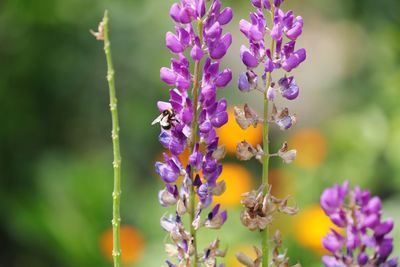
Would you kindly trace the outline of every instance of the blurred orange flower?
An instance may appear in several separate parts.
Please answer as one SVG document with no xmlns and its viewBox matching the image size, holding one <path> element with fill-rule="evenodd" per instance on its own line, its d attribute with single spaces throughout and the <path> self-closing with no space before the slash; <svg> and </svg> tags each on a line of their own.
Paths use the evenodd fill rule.
<svg viewBox="0 0 400 267">
<path fill-rule="evenodd" d="M 259 125 L 255 128 L 251 127 L 245 130 L 241 129 L 237 124 L 235 118 L 233 108 L 229 108 L 228 113 L 229 119 L 227 124 L 217 129 L 217 133 L 220 138 L 220 144 L 225 144 L 227 149 L 227 153 L 235 154 L 236 150 L 237 143 L 241 142 L 241 141 L 245 140 L 249 143 L 254 146 L 261 143 L 262 139 L 262 127 L 263 126 Z"/>
<path fill-rule="evenodd" d="M 307 129 L 302 129 L 298 131 L 291 137 L 289 141 L 290 147 L 294 148 L 298 151 L 296 160 L 293 162 L 298 166 L 304 168 L 314 168 L 320 165 L 323 160 L 325 159 L 327 151 L 327 145 L 326 140 L 322 133 L 318 130 L 309 128 Z"/>
<path fill-rule="evenodd" d="M 123 263 L 133 263 L 138 261 L 142 255 L 144 251 L 145 247 L 145 241 L 143 237 L 138 230 L 130 226 L 121 226 L 120 234 L 121 238 L 121 259 Z M 112 254 L 113 244 L 113 237 L 112 228 L 109 228 L 102 234 L 100 242 L 102 251 L 105 256 L 111 261 L 113 260 Z"/>
<path fill-rule="evenodd" d="M 316 253 L 320 254 L 324 253 L 325 250 L 322 245 L 322 238 L 329 232 L 330 228 L 334 228 L 335 230 L 340 231 L 330 220 L 318 204 L 315 204 L 305 209 L 301 209 L 299 214 L 294 217 L 294 229 L 295 235 L 300 244 L 304 245 L 303 246 L 311 248 Z"/>
<path fill-rule="evenodd" d="M 238 164 L 232 163 L 224 163 L 223 166 L 223 170 L 219 180 L 220 181 L 225 180 L 227 188 L 224 194 L 221 195 L 214 198 L 214 202 L 220 203 L 225 207 L 229 207 L 239 205 L 241 200 L 241 195 L 246 192 L 251 191 L 253 186 L 252 178 L 251 174 L 247 170 L 247 169 L 242 166 Z"/>
</svg>

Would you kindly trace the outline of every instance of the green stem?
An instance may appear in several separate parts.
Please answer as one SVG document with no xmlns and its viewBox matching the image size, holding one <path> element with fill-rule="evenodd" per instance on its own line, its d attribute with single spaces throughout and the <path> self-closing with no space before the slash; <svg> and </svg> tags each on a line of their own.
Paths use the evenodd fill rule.
<svg viewBox="0 0 400 267">
<path fill-rule="evenodd" d="M 265 92 L 264 90 L 264 111 L 263 116 L 264 120 L 263 135 L 263 150 L 264 152 L 263 163 L 262 184 L 266 185 L 264 189 L 265 194 L 269 193 L 269 178 L 268 180 L 269 172 L 269 157 L 270 159 L 269 152 L 269 115 L 268 111 L 269 107 L 269 101 L 267 95 L 268 88 L 270 87 L 272 78 L 270 72 L 267 73 Z M 270 248 L 268 243 L 269 241 L 269 227 L 267 226 L 264 230 L 260 231 L 262 239 L 261 243 L 263 256 L 262 267 L 269 267 L 269 262 Z M 275 41 L 272 37 L 270 46 L 271 52 L 271 56 L 274 57 L 274 51 Z M 271 4 L 271 25 L 273 25 L 273 21 L 275 10 L 274 4 Z"/>
<path fill-rule="evenodd" d="M 112 194 L 113 202 L 113 217 L 112 221 L 113 233 L 113 249 L 112 253 L 114 260 L 114 267 L 120 267 L 121 263 L 120 231 L 121 218 L 120 215 L 120 206 L 121 184 L 121 162 L 119 138 L 119 130 L 118 114 L 116 92 L 115 87 L 114 72 L 112 60 L 111 50 L 108 32 L 108 13 L 106 10 L 103 19 L 104 48 L 107 64 L 107 78 L 109 89 L 110 107 L 112 122 L 112 131 L 113 153 L 114 159 L 113 163 L 114 175 L 114 190 Z"/>
<path fill-rule="evenodd" d="M 193 108 L 192 131 L 192 144 L 190 148 L 190 155 L 193 151 L 195 146 L 198 141 L 198 101 L 200 82 L 199 83 L 200 75 L 200 60 L 195 62 L 194 70 L 193 85 L 193 92 L 192 90 L 193 98 Z M 198 260 L 197 249 L 197 245 L 196 230 L 193 225 L 193 221 L 195 220 L 195 210 L 196 204 L 195 206 L 196 195 L 193 183 L 192 183 L 190 191 L 190 233 L 191 233 L 194 250 L 193 267 L 197 267 Z M 202 43 L 203 35 L 203 21 L 198 19 L 198 28 L 200 43 Z M 194 171 L 192 167 L 191 176 L 194 180 Z"/>
</svg>

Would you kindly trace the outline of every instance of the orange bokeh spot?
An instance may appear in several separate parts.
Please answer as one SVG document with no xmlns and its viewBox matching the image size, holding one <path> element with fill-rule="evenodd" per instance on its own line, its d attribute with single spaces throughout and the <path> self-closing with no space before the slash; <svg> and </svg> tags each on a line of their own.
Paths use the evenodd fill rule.
<svg viewBox="0 0 400 267">
<path fill-rule="evenodd" d="M 256 128 L 252 127 L 252 126 L 245 130 L 241 129 L 237 124 L 235 118 L 233 108 L 228 109 L 229 121 L 222 127 L 217 129 L 217 133 L 220 138 L 220 144 L 225 144 L 227 149 L 227 153 L 235 154 L 236 150 L 237 143 L 241 142 L 241 141 L 245 140 L 254 146 L 262 142 L 262 126 L 258 125 Z"/>
<path fill-rule="evenodd" d="M 269 183 L 272 187 L 272 195 L 279 198 L 283 198 L 287 196 L 288 195 L 293 194 L 294 188 L 293 182 L 294 178 L 292 176 L 288 171 L 281 169 L 271 169 L 269 172 Z"/>
<path fill-rule="evenodd" d="M 138 230 L 130 226 L 121 226 L 120 232 L 121 250 L 121 259 L 123 263 L 132 263 L 137 262 L 140 258 L 144 251 L 145 245 L 145 241 L 143 237 Z M 111 261 L 113 260 L 112 254 L 113 246 L 113 235 L 112 228 L 109 228 L 102 234 L 101 239 L 101 248 L 104 255 Z"/>
<path fill-rule="evenodd" d="M 330 220 L 319 205 L 315 204 L 316 205 L 311 206 L 300 211 L 298 215 L 294 217 L 294 225 L 295 235 L 300 244 L 313 250 L 317 253 L 320 254 L 324 253 L 324 249 L 322 245 L 322 239 L 330 230 L 330 228 L 334 228 L 335 230 L 339 230 Z"/>
<path fill-rule="evenodd" d="M 226 183 L 226 189 L 225 193 L 220 196 L 216 196 L 213 200 L 217 203 L 219 203 L 225 207 L 229 207 L 234 206 L 239 204 L 242 198 L 241 196 L 243 193 L 251 191 L 253 186 L 251 174 L 247 170 L 247 169 L 238 164 L 231 163 L 223 164 L 223 170 L 219 180 L 220 181 L 224 180 Z"/>
<path fill-rule="evenodd" d="M 291 137 L 289 141 L 290 147 L 297 149 L 297 157 L 294 162 L 297 166 L 305 168 L 314 168 L 320 165 L 323 160 L 325 159 L 327 151 L 327 144 L 325 138 L 319 130 L 315 129 L 302 129 L 297 132 Z"/>
</svg>

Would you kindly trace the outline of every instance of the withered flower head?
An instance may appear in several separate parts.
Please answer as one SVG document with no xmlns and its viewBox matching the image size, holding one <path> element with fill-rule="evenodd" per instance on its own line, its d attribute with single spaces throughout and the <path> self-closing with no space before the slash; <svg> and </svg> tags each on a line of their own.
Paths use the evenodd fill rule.
<svg viewBox="0 0 400 267">
<path fill-rule="evenodd" d="M 289 267 L 289 259 L 287 256 L 287 250 L 281 251 L 282 242 L 281 239 L 281 235 L 279 230 L 277 230 L 273 238 L 274 244 L 274 246 L 272 254 L 273 258 L 273 262 L 274 266 L 279 267 Z M 296 264 L 291 267 L 301 267 L 301 265 L 300 264 Z"/>
<path fill-rule="evenodd" d="M 237 144 L 236 153 L 236 157 L 240 160 L 249 160 L 254 156 L 256 155 L 257 151 L 253 146 L 246 141 L 245 140 Z"/>
<path fill-rule="evenodd" d="M 272 221 L 271 210 L 269 210 L 270 205 L 268 200 L 269 196 L 268 194 L 264 196 L 263 191 L 265 185 L 262 185 L 258 190 L 249 192 L 243 194 L 243 199 L 241 202 L 244 207 L 240 217 L 243 224 L 244 225 L 251 230 L 255 230 L 258 229 L 262 230 L 266 228 Z"/>
<path fill-rule="evenodd" d="M 226 249 L 224 250 L 220 250 L 219 247 L 220 242 L 218 238 L 211 243 L 209 247 L 205 249 L 203 255 L 200 257 L 199 262 L 203 262 L 206 267 L 213 267 L 217 266 L 216 263 L 216 258 L 219 257 L 225 257 L 226 253 Z"/>
<path fill-rule="evenodd" d="M 289 151 L 287 142 L 284 142 L 281 148 L 278 152 L 278 156 L 282 158 L 284 162 L 288 164 L 293 162 L 295 159 L 297 155 L 297 150 L 294 149 L 290 150 Z"/>
<path fill-rule="evenodd" d="M 263 121 L 258 115 L 255 111 L 246 104 L 245 104 L 243 109 L 240 108 L 235 106 L 234 109 L 235 118 L 238 125 L 244 130 L 250 127 L 250 126 L 257 127 L 258 123 L 260 123 Z"/>
<path fill-rule="evenodd" d="M 241 214 L 241 220 L 244 225 L 251 230 L 255 230 L 257 229 L 262 230 L 266 228 L 273 220 L 273 215 L 277 212 L 286 213 L 284 214 L 293 215 L 298 212 L 298 207 L 292 207 L 288 206 L 288 197 L 281 199 L 275 197 L 270 194 L 271 188 L 269 189 L 267 194 L 263 193 L 265 186 L 266 185 L 262 185 L 258 190 L 250 192 L 243 194 L 243 198 L 241 202 L 244 207 L 244 209 Z"/>
</svg>

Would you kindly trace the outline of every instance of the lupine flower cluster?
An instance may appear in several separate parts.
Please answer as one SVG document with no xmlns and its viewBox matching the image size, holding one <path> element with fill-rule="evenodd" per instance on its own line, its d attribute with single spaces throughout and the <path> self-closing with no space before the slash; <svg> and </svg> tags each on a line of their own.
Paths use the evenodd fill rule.
<svg viewBox="0 0 400 267">
<path fill-rule="evenodd" d="M 159 141 L 170 153 L 163 153 L 164 161 L 155 163 L 156 171 L 165 183 L 165 188 L 159 192 L 159 201 L 163 207 L 176 206 L 174 215 L 161 217 L 161 225 L 168 232 L 174 244 L 167 244 L 166 249 L 168 254 L 177 258 L 178 264 L 167 261 L 168 266 L 197 266 L 198 261 L 208 266 L 217 266 L 215 257 L 225 255 L 218 248 L 219 241 L 215 240 L 203 254 L 197 254 L 195 233 L 198 228 L 203 227 L 218 229 L 223 225 L 227 218 L 227 212 L 221 210 L 219 204 L 215 204 L 205 218 L 201 219 L 202 212 L 212 204 L 213 196 L 222 194 L 226 187 L 224 182 L 218 180 L 222 170 L 222 166 L 218 161 L 225 156 L 225 148 L 219 145 L 219 139 L 216 133 L 215 129 L 225 124 L 228 120 L 227 107 L 227 101 L 223 99 L 217 100 L 216 91 L 227 86 L 233 77 L 230 69 L 220 69 L 220 62 L 226 53 L 232 42 L 232 37 L 230 33 L 223 33 L 223 26 L 231 21 L 233 14 L 231 8 L 227 7 L 222 10 L 220 0 L 213 0 L 207 10 L 205 0 L 182 0 L 178 3 L 174 3 L 170 10 L 170 15 L 175 24 L 175 32 L 166 32 L 166 46 L 175 56 L 171 61 L 170 67 L 163 67 L 160 71 L 160 77 L 167 85 L 171 86 L 169 102 L 157 102 L 158 109 L 162 112 L 169 110 L 172 115 L 170 129 L 162 128 L 159 137 Z M 189 149 L 190 154 L 186 167 L 178 157 L 185 149 Z M 190 231 L 186 230 L 182 221 L 182 215 L 191 214 Z M 192 61 L 194 65 L 194 73 L 190 72 Z M 193 194 L 197 195 L 199 202 L 195 205 L 196 198 Z M 203 61 L 202 73 L 199 65 Z M 182 183 L 179 178 L 183 177 Z"/>
<path fill-rule="evenodd" d="M 398 258 L 389 258 L 393 248 L 393 238 L 388 234 L 392 231 L 394 224 L 392 219 L 382 220 L 381 202 L 380 198 L 376 196 L 372 197 L 368 190 L 362 191 L 359 187 L 355 187 L 354 190 L 349 190 L 349 185 L 347 181 L 341 185 L 337 185 L 331 188 L 326 189 L 321 196 L 320 202 L 323 209 L 335 225 L 344 230 L 338 231 L 333 229 L 323 240 L 324 247 L 332 253 L 332 255 L 323 257 L 323 263 L 328 267 L 367 266 L 393 267 L 397 266 Z"/>
<path fill-rule="evenodd" d="M 254 90 L 260 91 L 264 97 L 264 116 L 261 117 L 245 103 L 244 108 L 234 107 L 237 124 L 243 129 L 260 124 L 264 126 L 263 139 L 263 146 L 259 145 L 254 147 L 245 140 L 238 144 L 236 152 L 237 158 L 241 160 L 248 160 L 254 157 L 263 164 L 263 178 L 261 187 L 255 191 L 245 194 L 242 202 L 244 209 L 241 215 L 242 223 L 251 230 L 260 230 L 262 238 L 262 256 L 258 254 L 257 260 L 250 260 L 241 254 L 237 255 L 238 260 L 247 266 L 257 266 L 262 263 L 262 267 L 271 266 L 287 266 L 287 259 L 286 254 L 279 254 L 280 241 L 275 242 L 276 246 L 273 254 L 269 253 L 268 226 L 273 220 L 273 214 L 277 211 L 292 215 L 296 214 L 298 210 L 296 207 L 287 207 L 288 199 L 277 199 L 270 194 L 271 190 L 268 184 L 268 163 L 270 157 L 275 156 L 282 158 L 285 163 L 291 163 L 295 158 L 298 151 L 289 149 L 287 142 L 284 142 L 281 149 L 275 153 L 269 153 L 269 124 L 274 123 L 282 130 L 286 130 L 292 127 L 296 122 L 296 116 L 290 113 L 288 107 L 278 108 L 275 104 L 275 100 L 279 95 L 288 100 L 295 100 L 299 94 L 299 88 L 293 76 L 288 75 L 306 59 L 306 52 L 304 48 L 296 49 L 296 42 L 303 29 L 303 20 L 301 16 L 295 16 L 293 11 L 284 12 L 281 8 L 282 0 L 251 0 L 252 4 L 257 10 L 250 13 L 250 20 L 240 20 L 239 26 L 241 31 L 249 41 L 249 46 L 242 45 L 240 49 L 240 57 L 247 70 L 239 75 L 238 84 L 239 91 L 246 92 Z M 278 79 L 271 76 L 278 71 L 286 73 Z M 267 254 L 272 254 L 274 257 L 271 263 Z M 272 111 L 269 115 L 269 103 L 272 103 Z M 256 72 L 262 66 L 261 76 Z M 270 43 L 266 46 L 266 39 L 270 39 Z M 271 19 L 268 24 L 266 15 Z"/>
</svg>

